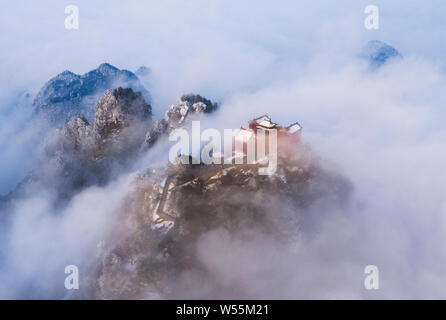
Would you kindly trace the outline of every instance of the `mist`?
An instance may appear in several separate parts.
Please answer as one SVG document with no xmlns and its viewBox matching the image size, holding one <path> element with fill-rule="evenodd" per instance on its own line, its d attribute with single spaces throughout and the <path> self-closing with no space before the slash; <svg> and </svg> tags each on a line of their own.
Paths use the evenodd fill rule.
<svg viewBox="0 0 446 320">
<path fill-rule="evenodd" d="M 316 224 L 316 234 L 307 235 L 297 243 L 298 252 L 267 260 L 274 260 L 279 271 L 274 273 L 285 284 L 277 296 L 289 298 L 423 298 L 443 298 L 444 262 L 443 231 L 445 206 L 444 193 L 445 183 L 441 174 L 446 168 L 445 129 L 441 122 L 444 116 L 443 102 L 444 74 L 437 65 L 409 57 L 403 61 L 388 65 L 375 73 L 368 73 L 362 64 L 349 64 L 331 72 L 304 75 L 287 85 L 268 88 L 253 94 L 239 96 L 230 103 L 230 107 L 223 106 L 221 118 L 250 119 L 253 115 L 267 113 L 281 123 L 299 120 L 304 126 L 304 141 L 311 146 L 324 165 L 340 173 L 353 184 L 354 190 L 349 206 L 341 209 L 324 200 L 326 205 L 306 213 L 313 216 L 312 222 Z M 365 290 L 359 280 L 368 264 L 379 265 L 382 288 L 374 292 Z M 217 247 L 225 246 L 225 240 L 215 242 Z M 244 109 L 240 106 L 255 106 L 255 109 Z M 241 276 L 234 282 L 247 280 Z M 263 249 L 256 246 L 259 256 Z M 256 251 L 247 245 L 246 251 Z M 219 251 L 214 247 L 209 252 Z M 267 292 L 260 297 L 269 297 Z M 238 248 L 240 244 L 231 244 Z"/>
<path fill-rule="evenodd" d="M 366 30 L 363 25 L 365 1 L 312 1 L 246 2 L 237 4 L 223 1 L 168 1 L 163 3 L 130 1 L 123 3 L 76 1 L 80 11 L 80 30 L 69 31 L 64 28 L 64 9 L 68 1 L 44 1 L 31 5 L 23 0 L 3 5 L 0 28 L 11 31 L 0 38 L 0 166 L 0 195 L 8 194 L 35 166 L 48 124 L 32 119 L 31 98 L 19 99 L 21 92 L 29 92 L 32 98 L 48 79 L 67 69 L 82 74 L 105 62 L 133 71 L 143 64 L 151 68 L 151 74 L 140 79 L 151 95 L 155 120 L 161 118 L 168 107 L 183 93 L 197 93 L 220 103 L 219 111 L 203 120 L 204 125 L 219 129 L 244 127 L 247 121 L 264 113 L 283 126 L 298 120 L 303 126 L 303 141 L 317 157 L 322 166 L 343 176 L 353 187 L 348 203 L 340 207 L 324 197 L 306 212 L 311 226 L 308 230 L 296 229 L 296 238 L 285 245 L 267 237 L 255 237 L 243 242 L 220 229 L 205 234 L 196 251 L 213 282 L 227 284 L 238 283 L 244 298 L 351 298 L 355 299 L 444 298 L 446 251 L 444 244 L 446 206 L 445 197 L 446 183 L 442 174 L 446 168 L 446 128 L 443 123 L 446 79 L 444 69 L 445 44 L 441 41 L 446 27 L 443 17 L 446 6 L 440 0 L 421 4 L 414 1 L 374 1 L 381 11 L 380 30 Z M 53 190 L 34 187 L 1 214 L 5 222 L 1 228 L 0 298 L 70 298 L 63 287 L 64 265 L 79 264 L 82 273 L 96 256 L 97 244 L 112 231 L 125 198 L 133 190 L 130 182 L 137 173 L 167 162 L 167 145 L 158 145 L 123 170 L 114 173 L 108 185 L 90 187 L 77 193 L 61 207 Z M 385 41 L 400 51 L 405 59 L 392 61 L 374 72 L 357 56 L 362 46 L 370 39 Z M 184 273 L 178 287 L 179 297 L 222 297 L 209 286 L 200 282 L 200 274 Z M 380 269 L 380 290 L 364 290 L 364 268 L 372 263 Z M 226 291 L 224 297 L 239 297 L 236 292 Z M 276 210 L 290 210 L 285 205 Z"/>
</svg>

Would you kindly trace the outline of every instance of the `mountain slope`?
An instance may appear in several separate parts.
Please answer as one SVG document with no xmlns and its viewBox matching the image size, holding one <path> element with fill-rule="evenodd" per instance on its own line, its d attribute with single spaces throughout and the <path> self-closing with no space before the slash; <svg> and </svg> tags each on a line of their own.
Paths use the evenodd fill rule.
<svg viewBox="0 0 446 320">
<path fill-rule="evenodd" d="M 285 248 L 304 232 L 311 232 L 312 208 L 323 203 L 324 199 L 330 199 L 331 210 L 342 207 L 349 197 L 351 186 L 345 179 L 322 168 L 308 149 L 301 145 L 290 146 L 288 156 L 279 158 L 277 173 L 271 176 L 260 176 L 256 165 L 172 165 L 149 170 L 135 178 L 133 189 L 122 207 L 115 227 L 101 244 L 101 252 L 97 261 L 92 264 L 90 276 L 84 285 L 90 290 L 83 292 L 90 298 L 114 299 L 175 298 L 262 298 L 261 294 L 249 290 L 256 284 L 228 281 L 203 255 L 203 250 L 225 268 L 231 265 L 244 269 L 242 261 L 237 262 L 237 251 L 243 250 L 252 245 L 262 252 L 271 253 L 271 247 L 262 248 L 262 244 L 279 248 Z M 259 278 L 244 277 L 240 280 L 265 284 L 271 268 L 278 270 L 267 258 L 257 257 L 264 264 L 254 268 L 261 270 Z M 237 245 L 229 249 L 222 243 L 223 239 Z M 230 274 L 238 274 L 228 269 L 224 270 Z"/>
</svg>

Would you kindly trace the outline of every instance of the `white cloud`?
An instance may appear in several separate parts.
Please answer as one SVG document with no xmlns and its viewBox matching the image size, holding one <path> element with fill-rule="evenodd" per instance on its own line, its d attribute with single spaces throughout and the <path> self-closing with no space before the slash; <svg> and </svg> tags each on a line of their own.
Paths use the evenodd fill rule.
<svg viewBox="0 0 446 320">
<path fill-rule="evenodd" d="M 353 182 L 355 190 L 349 212 L 314 212 L 318 235 L 305 241 L 292 257 L 274 256 L 281 263 L 276 267 L 289 282 L 284 291 L 269 292 L 281 297 L 444 298 L 442 287 L 446 277 L 442 267 L 446 261 L 444 241 L 446 204 L 444 198 L 445 182 L 442 177 L 446 166 L 444 92 L 445 80 L 443 59 L 446 47 L 440 41 L 446 31 L 443 17 L 446 6 L 439 0 L 420 5 L 410 1 L 375 1 L 381 12 L 380 31 L 368 31 L 363 28 L 364 11 L 367 1 L 275 1 L 257 1 L 238 3 L 226 1 L 178 1 L 146 2 L 77 1 L 80 11 L 80 30 L 70 32 L 64 28 L 64 7 L 70 2 L 42 1 L 31 5 L 24 1 L 15 1 L 3 6 L 0 28 L 8 31 L 0 40 L 0 71 L 0 127 L 0 165 L 15 176 L 2 173 L 2 192 L 12 188 L 14 177 L 20 177 L 30 166 L 27 150 L 33 149 L 35 127 L 23 127 L 30 112 L 9 103 L 10 96 L 19 88 L 36 92 L 47 79 L 66 69 L 82 74 L 106 61 L 119 67 L 134 70 L 141 65 L 148 65 L 154 71 L 147 87 L 153 96 L 157 118 L 182 93 L 192 91 L 223 102 L 220 112 L 210 120 L 220 127 L 237 127 L 256 116 L 267 112 L 274 120 L 284 123 L 297 120 L 304 126 L 304 139 L 323 160 L 336 168 Z M 16 280 L 20 283 L 15 292 L 0 292 L 0 296 L 20 296 L 24 287 L 39 277 L 39 270 L 46 271 L 38 285 L 53 284 L 47 281 L 69 257 L 80 257 L 97 240 L 110 213 L 117 207 L 126 187 L 119 183 L 115 186 L 89 189 L 76 197 L 57 219 L 49 195 L 39 194 L 19 205 L 10 235 L 9 260 L 3 267 L 3 288 L 13 288 Z M 374 38 L 388 42 L 402 52 L 406 59 L 371 73 L 354 57 L 363 43 Z M 362 289 L 363 269 L 366 264 L 378 264 L 381 272 L 381 289 L 372 295 Z M 217 271 L 224 279 L 243 280 L 248 288 L 255 282 L 240 270 L 235 274 L 224 268 L 202 248 L 204 262 L 222 269 Z M 256 283 L 251 287 L 266 297 L 272 283 Z M 243 255 L 257 251 L 258 247 L 248 243 L 235 254 Z M 216 244 L 230 247 L 236 245 L 218 233 L 226 242 Z M 273 253 L 265 249 L 267 258 Z"/>
</svg>

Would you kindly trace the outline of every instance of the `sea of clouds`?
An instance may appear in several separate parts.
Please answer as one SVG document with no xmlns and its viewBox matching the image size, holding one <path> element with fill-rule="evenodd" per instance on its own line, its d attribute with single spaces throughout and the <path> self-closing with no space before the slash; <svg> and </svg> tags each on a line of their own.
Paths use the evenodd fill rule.
<svg viewBox="0 0 446 320">
<path fill-rule="evenodd" d="M 446 46 L 442 41 L 446 26 L 443 18 L 446 5 L 440 1 L 374 1 L 380 9 L 380 30 L 364 29 L 366 1 L 248 1 L 244 3 L 227 1 L 179 1 L 147 2 L 73 1 L 80 10 L 79 30 L 65 30 L 64 9 L 70 1 L 42 1 L 34 3 L 16 1 L 4 4 L 0 19 L 0 28 L 7 31 L 0 40 L 0 193 L 7 194 L 34 166 L 45 125 L 32 119 L 31 99 L 24 97 L 21 92 L 36 93 L 46 80 L 66 69 L 82 74 L 105 62 L 131 70 L 147 64 L 153 72 L 142 81 L 152 95 L 155 118 L 160 118 L 167 107 L 183 93 L 194 92 L 221 103 L 220 111 L 210 119 L 216 128 L 237 128 L 251 118 L 267 113 L 276 121 L 285 124 L 299 120 L 304 128 L 303 138 L 325 164 L 351 181 L 354 187 L 351 203 L 342 212 L 326 203 L 323 212 L 314 210 L 314 232 L 281 254 L 269 242 L 239 244 L 220 231 L 208 235 L 199 250 L 202 261 L 226 281 L 241 282 L 255 298 L 445 298 L 446 266 L 446 204 L 445 190 L 446 148 L 445 103 L 446 81 L 444 65 Z M 1 226 L 0 297 L 63 297 L 63 267 L 67 264 L 82 264 L 94 254 L 94 247 L 107 228 L 128 189 L 132 174 L 126 171 L 107 187 L 92 187 L 81 192 L 62 208 L 55 210 L 53 194 L 48 190 L 40 190 L 14 206 L 10 221 Z M 382 40 L 396 47 L 405 57 L 373 71 L 356 56 L 363 45 L 370 39 Z M 380 290 L 364 290 L 364 266 L 377 265 L 380 271 Z M 160 152 L 149 156 L 158 160 L 165 155 Z M 237 265 L 255 266 L 246 270 Z"/>
</svg>

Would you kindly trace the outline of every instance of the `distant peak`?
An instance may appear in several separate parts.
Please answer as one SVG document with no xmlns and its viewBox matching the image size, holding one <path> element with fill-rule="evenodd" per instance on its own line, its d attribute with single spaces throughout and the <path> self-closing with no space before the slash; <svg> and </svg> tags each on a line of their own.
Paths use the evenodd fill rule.
<svg viewBox="0 0 446 320">
<path fill-rule="evenodd" d="M 382 51 L 387 51 L 391 54 L 395 56 L 401 56 L 401 54 L 394 48 L 390 45 L 384 42 L 377 40 L 371 40 L 364 46 L 364 50 L 370 52 L 370 53 Z"/>
<path fill-rule="evenodd" d="M 66 70 L 61 73 L 59 74 L 62 75 L 76 75 L 76 74 L 69 70 Z"/>
<path fill-rule="evenodd" d="M 66 70 L 61 73 L 55 76 L 54 78 L 50 79 L 50 82 L 56 80 L 72 81 L 79 78 L 79 75 L 78 75 L 74 73 L 69 70 Z"/>
<path fill-rule="evenodd" d="M 75 115 L 81 112 L 86 115 L 87 119 L 91 119 L 94 111 L 94 104 L 97 100 L 98 96 L 108 89 L 112 90 L 118 87 L 130 88 L 135 92 L 144 97 L 145 101 L 150 101 L 150 94 L 140 82 L 137 76 L 128 70 L 121 70 L 108 63 L 103 63 L 95 69 L 81 75 L 76 74 L 68 70 L 66 70 L 48 81 L 40 90 L 34 99 L 33 104 L 37 112 L 43 111 L 50 120 L 56 122 L 63 122 Z M 129 92 L 117 92 L 121 93 L 125 96 L 131 96 Z"/>
<path fill-rule="evenodd" d="M 108 63 L 102 63 L 97 69 L 101 71 L 110 70 L 116 71 L 119 70 L 119 69 L 115 67 Z"/>
<path fill-rule="evenodd" d="M 363 58 L 368 59 L 372 67 L 379 67 L 385 63 L 391 58 L 402 58 L 402 55 L 393 47 L 388 44 L 378 40 L 370 40 L 364 47 L 360 55 Z"/>
<path fill-rule="evenodd" d="M 150 68 L 149 68 L 145 66 L 142 66 L 138 68 L 135 72 L 136 75 L 139 76 L 146 76 L 150 74 L 151 72 Z"/>
</svg>

